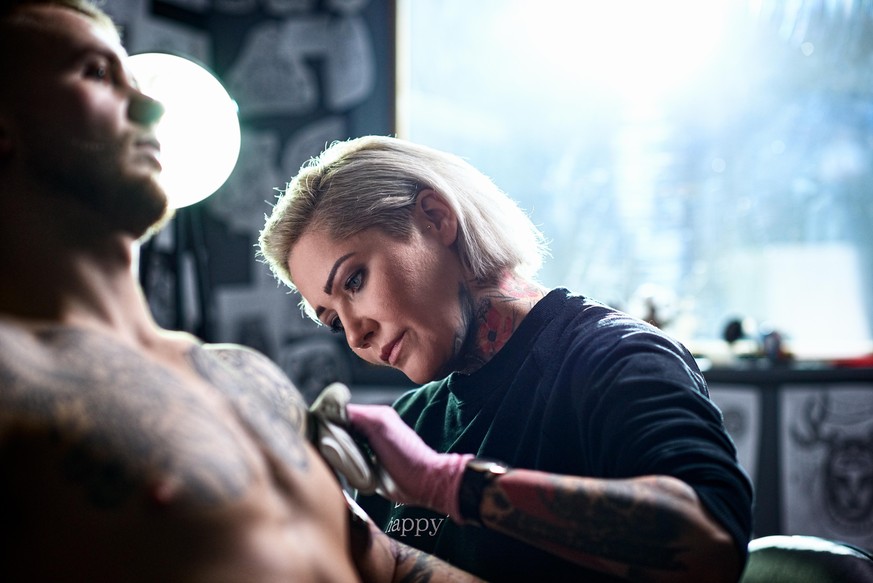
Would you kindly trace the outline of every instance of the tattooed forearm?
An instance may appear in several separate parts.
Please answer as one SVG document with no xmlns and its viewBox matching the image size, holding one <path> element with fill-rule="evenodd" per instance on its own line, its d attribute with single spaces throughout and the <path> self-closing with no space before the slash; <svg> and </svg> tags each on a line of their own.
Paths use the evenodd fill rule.
<svg viewBox="0 0 873 583">
<path fill-rule="evenodd" d="M 427 555 L 420 552 L 395 542 L 393 545 L 397 564 L 397 571 L 400 576 L 397 580 L 402 583 L 414 583 L 430 581 L 431 570 L 428 565 Z"/>
<path fill-rule="evenodd" d="M 421 583 L 425 582 L 440 583 L 472 583 L 481 581 L 480 579 L 443 561 L 438 558 L 407 546 L 397 541 L 391 539 L 392 551 L 396 561 L 395 581 L 399 583 Z"/>
<path fill-rule="evenodd" d="M 494 528 L 520 537 L 542 547 L 560 551 L 562 555 L 594 556 L 636 567 L 674 570 L 684 568 L 678 556 L 687 549 L 682 541 L 683 516 L 680 507 L 654 477 L 651 481 L 612 481 L 568 479 L 551 476 L 539 479 L 537 488 L 502 481 L 499 486 L 487 488 L 482 514 Z"/>
</svg>

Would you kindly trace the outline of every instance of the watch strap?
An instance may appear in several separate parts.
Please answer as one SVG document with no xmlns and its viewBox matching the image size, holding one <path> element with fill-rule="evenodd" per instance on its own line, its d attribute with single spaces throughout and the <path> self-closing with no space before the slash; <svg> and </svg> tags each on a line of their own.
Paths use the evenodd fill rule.
<svg viewBox="0 0 873 583">
<path fill-rule="evenodd" d="M 468 461 L 464 470 L 459 489 L 459 510 L 465 524 L 474 524 L 478 526 L 482 526 L 480 509 L 485 489 L 491 482 L 508 471 L 509 467 L 499 461 L 480 458 L 473 458 Z"/>
</svg>

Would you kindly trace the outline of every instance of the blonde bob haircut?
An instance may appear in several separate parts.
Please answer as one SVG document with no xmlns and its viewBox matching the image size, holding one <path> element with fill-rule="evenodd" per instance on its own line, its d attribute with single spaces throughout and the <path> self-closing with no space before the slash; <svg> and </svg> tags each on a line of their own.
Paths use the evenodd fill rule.
<svg viewBox="0 0 873 583">
<path fill-rule="evenodd" d="M 341 240 L 371 228 L 377 228 L 400 241 L 408 240 L 412 232 L 413 211 L 418 193 L 428 187 L 441 195 L 457 216 L 458 230 L 456 245 L 461 261 L 477 281 L 485 283 L 493 281 L 507 269 L 532 279 L 541 267 L 546 248 L 543 235 L 516 203 L 496 186 L 491 179 L 458 156 L 398 138 L 379 136 L 366 136 L 351 140 L 334 142 L 318 156 L 307 161 L 280 195 L 259 237 L 259 255 L 269 266 L 277 278 L 296 291 L 288 261 L 295 244 L 308 229 L 324 229 L 334 240 Z"/>
</svg>

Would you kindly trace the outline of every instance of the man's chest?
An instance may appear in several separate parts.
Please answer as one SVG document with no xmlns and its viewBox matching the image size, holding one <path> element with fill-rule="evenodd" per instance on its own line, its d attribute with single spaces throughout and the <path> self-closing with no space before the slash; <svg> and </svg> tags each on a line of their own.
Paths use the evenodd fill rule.
<svg viewBox="0 0 873 583">
<path fill-rule="evenodd" d="M 59 340 L 42 349 L 16 355 L 4 354 L 0 363 L 0 444 L 17 443 L 57 464 L 58 478 L 76 482 L 98 494 L 113 490 L 110 498 L 120 503 L 132 493 L 159 482 L 172 483 L 179 494 L 204 504 L 239 497 L 253 480 L 275 471 L 275 466 L 302 465 L 306 460 L 300 433 L 269 399 L 256 390 L 246 391 L 244 376 L 217 370 L 212 379 L 181 372 L 101 337 L 81 335 Z"/>
</svg>

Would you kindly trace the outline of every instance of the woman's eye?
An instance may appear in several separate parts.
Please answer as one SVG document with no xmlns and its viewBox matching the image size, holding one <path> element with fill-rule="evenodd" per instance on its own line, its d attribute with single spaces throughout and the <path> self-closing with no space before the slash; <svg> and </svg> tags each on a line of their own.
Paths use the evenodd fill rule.
<svg viewBox="0 0 873 583">
<path fill-rule="evenodd" d="M 346 280 L 345 285 L 345 289 L 354 292 L 358 291 L 362 288 L 364 273 L 360 270 L 355 272 Z"/>
<path fill-rule="evenodd" d="M 335 317 L 328 322 L 329 328 L 331 332 L 336 334 L 343 333 L 344 329 L 339 317 Z"/>
<path fill-rule="evenodd" d="M 354 293 L 358 292 L 362 287 L 365 274 L 363 270 L 357 270 L 346 279 L 343 285 L 344 290 Z M 326 324 L 332 333 L 344 333 L 344 327 L 338 316 L 334 316 L 327 320 Z"/>
</svg>

